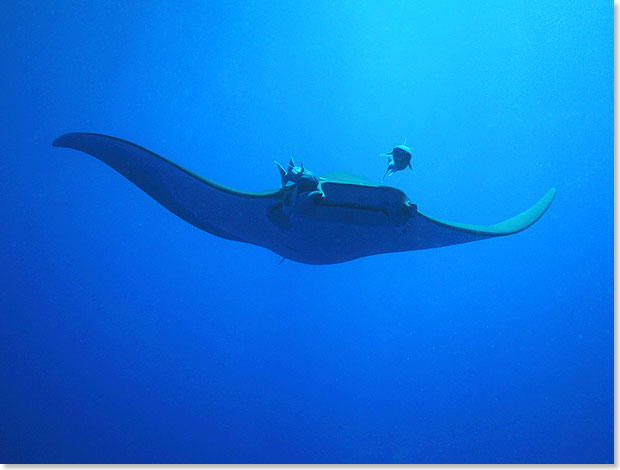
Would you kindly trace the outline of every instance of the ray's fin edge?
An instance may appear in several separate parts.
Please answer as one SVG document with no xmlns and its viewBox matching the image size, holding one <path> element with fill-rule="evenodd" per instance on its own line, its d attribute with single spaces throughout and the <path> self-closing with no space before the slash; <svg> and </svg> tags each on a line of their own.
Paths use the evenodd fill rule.
<svg viewBox="0 0 620 470">
<path fill-rule="evenodd" d="M 418 214 L 433 223 L 458 231 L 489 236 L 504 236 L 514 234 L 524 230 L 536 223 L 545 213 L 549 208 L 554 199 L 556 191 L 555 188 L 550 188 L 542 198 L 529 208 L 521 213 L 511 218 L 499 223 L 492 225 L 480 225 L 466 224 L 446 221 L 429 216 L 420 212 Z"/>
</svg>

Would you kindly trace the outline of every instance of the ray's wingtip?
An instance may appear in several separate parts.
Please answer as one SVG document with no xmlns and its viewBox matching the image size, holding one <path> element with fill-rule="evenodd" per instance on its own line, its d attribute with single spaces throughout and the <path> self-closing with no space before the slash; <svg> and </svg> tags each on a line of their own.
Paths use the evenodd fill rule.
<svg viewBox="0 0 620 470">
<path fill-rule="evenodd" d="M 68 134 L 64 134 L 60 136 L 53 140 L 52 145 L 52 146 L 57 147 L 65 147 L 67 139 L 73 134 L 69 133 Z"/>
<path fill-rule="evenodd" d="M 531 225 L 541 218 L 547 211 L 550 207 L 555 197 L 556 191 L 556 187 L 551 187 L 539 201 L 527 211 L 537 212 L 537 215 L 530 225 Z"/>
<path fill-rule="evenodd" d="M 52 146 L 57 147 L 74 148 L 73 146 L 77 144 L 86 139 L 103 135 L 85 132 L 70 132 L 62 135 L 58 137 L 52 142 Z"/>
<path fill-rule="evenodd" d="M 551 187 L 543 197 L 543 199 L 547 199 L 549 205 L 552 203 L 555 197 L 556 193 L 556 189 L 555 187 Z"/>
</svg>

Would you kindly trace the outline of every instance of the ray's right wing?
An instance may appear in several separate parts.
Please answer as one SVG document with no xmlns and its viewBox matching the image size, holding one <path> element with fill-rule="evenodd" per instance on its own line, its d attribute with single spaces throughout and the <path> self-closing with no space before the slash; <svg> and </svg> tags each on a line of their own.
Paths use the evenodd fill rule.
<svg viewBox="0 0 620 470">
<path fill-rule="evenodd" d="M 551 188 L 538 202 L 520 214 L 502 222 L 492 225 L 478 225 L 450 222 L 434 218 L 419 212 L 414 218 L 410 232 L 408 249 L 425 249 L 471 242 L 492 237 L 511 235 L 526 229 L 538 221 L 551 205 L 555 195 L 555 189 Z"/>
</svg>

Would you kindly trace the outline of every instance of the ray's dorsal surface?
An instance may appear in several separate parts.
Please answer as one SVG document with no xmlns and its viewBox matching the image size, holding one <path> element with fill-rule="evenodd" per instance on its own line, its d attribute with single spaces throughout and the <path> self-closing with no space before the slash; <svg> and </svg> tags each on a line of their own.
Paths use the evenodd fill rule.
<svg viewBox="0 0 620 470">
<path fill-rule="evenodd" d="M 470 242 L 519 232 L 535 223 L 546 211 L 554 198 L 555 190 L 551 189 L 533 206 L 519 215 L 498 224 L 485 226 L 448 222 L 422 214 L 403 192 L 395 188 L 379 185 L 348 173 L 334 173 L 320 177 L 321 197 L 304 198 L 293 185 L 261 192 L 240 191 L 206 179 L 146 149 L 118 138 L 92 133 L 70 133 L 57 138 L 52 145 L 80 150 L 97 158 L 120 173 L 177 216 L 203 230 L 224 238 L 265 247 L 285 258 L 308 264 L 334 264 L 376 254 L 432 248 Z"/>
</svg>

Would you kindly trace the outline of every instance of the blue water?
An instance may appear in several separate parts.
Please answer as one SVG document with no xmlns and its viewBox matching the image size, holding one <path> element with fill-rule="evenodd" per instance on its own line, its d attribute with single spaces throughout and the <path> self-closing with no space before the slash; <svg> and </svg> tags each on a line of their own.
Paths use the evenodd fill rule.
<svg viewBox="0 0 620 470">
<path fill-rule="evenodd" d="M 0 19 L 2 138 L 0 260 L 0 462 L 141 462 L 444 463 L 527 462 L 576 463 L 613 461 L 613 12 L 611 2 L 259 1 L 230 2 L 94 1 L 6 2 Z M 378 155 L 407 140 L 414 152 L 413 169 L 390 177 L 386 182 L 404 191 L 424 213 L 446 220 L 482 224 L 499 222 L 529 207 L 552 186 L 558 188 L 554 204 L 538 223 L 517 235 L 438 249 L 373 256 L 338 265 L 314 266 L 285 261 L 267 249 L 214 237 L 177 218 L 110 168 L 80 152 L 50 147 L 54 137 L 73 131 L 99 132 L 133 141 L 217 182 L 245 190 L 274 189 L 280 182 L 273 160 L 300 159 L 317 174 L 346 170 L 377 182 L 387 166 Z"/>
</svg>

